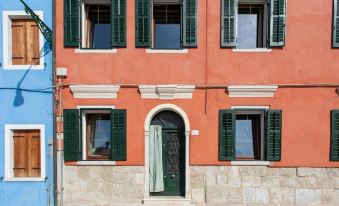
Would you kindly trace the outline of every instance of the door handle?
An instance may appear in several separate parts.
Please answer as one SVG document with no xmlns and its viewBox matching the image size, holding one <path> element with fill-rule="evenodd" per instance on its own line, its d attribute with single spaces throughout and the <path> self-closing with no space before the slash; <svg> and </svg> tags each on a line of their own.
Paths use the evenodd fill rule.
<svg viewBox="0 0 339 206">
<path fill-rule="evenodd" d="M 171 178 L 174 179 L 175 177 L 174 173 L 172 176 L 171 174 Z"/>
</svg>

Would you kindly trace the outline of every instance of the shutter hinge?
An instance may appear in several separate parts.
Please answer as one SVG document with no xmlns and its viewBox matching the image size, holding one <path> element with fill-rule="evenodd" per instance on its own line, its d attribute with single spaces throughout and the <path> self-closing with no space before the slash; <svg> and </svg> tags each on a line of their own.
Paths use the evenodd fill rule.
<svg viewBox="0 0 339 206">
<path fill-rule="evenodd" d="M 48 179 L 47 175 L 44 179 L 44 180 L 46 183 Z"/>
<path fill-rule="evenodd" d="M 4 178 L 2 175 L 0 178 L 0 182 L 2 183 Z"/>
</svg>

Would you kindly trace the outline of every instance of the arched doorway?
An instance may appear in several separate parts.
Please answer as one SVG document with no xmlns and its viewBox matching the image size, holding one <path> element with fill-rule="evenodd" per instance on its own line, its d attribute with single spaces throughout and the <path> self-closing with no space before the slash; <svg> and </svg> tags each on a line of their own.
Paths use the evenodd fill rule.
<svg viewBox="0 0 339 206">
<path fill-rule="evenodd" d="M 155 196 L 172 196 L 185 197 L 185 199 L 190 199 L 190 188 L 189 165 L 189 145 L 190 127 L 187 115 L 181 108 L 173 104 L 162 104 L 152 109 L 148 114 L 145 121 L 145 190 L 144 201 Z M 160 149 L 160 146 L 154 147 L 154 142 L 151 141 L 154 136 L 154 128 L 157 127 L 159 135 L 161 132 L 161 151 L 156 152 L 163 154 L 161 158 L 161 167 L 163 172 L 163 180 L 164 186 L 163 191 L 152 192 L 152 179 L 151 175 L 155 175 L 150 170 L 155 161 L 152 159 L 151 152 L 156 148 Z M 159 132 L 159 127 L 162 131 Z M 158 158 L 158 163 L 160 158 Z"/>
<path fill-rule="evenodd" d="M 155 115 L 151 121 L 150 132 L 150 183 L 150 196 L 185 196 L 185 126 L 181 117 L 173 111 L 165 110 Z M 161 174 L 160 178 L 156 177 L 157 173 Z M 160 138 L 157 140 L 154 138 Z"/>
</svg>

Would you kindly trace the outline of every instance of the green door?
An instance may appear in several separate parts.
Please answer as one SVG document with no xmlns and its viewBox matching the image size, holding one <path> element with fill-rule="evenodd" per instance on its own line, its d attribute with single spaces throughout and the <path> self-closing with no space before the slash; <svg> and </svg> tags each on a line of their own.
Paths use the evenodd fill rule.
<svg viewBox="0 0 339 206">
<path fill-rule="evenodd" d="M 162 139 L 163 147 L 162 149 L 163 157 L 164 191 L 157 193 L 151 193 L 151 195 L 156 196 L 185 196 L 185 135 L 183 129 L 174 129 L 162 128 Z"/>
</svg>

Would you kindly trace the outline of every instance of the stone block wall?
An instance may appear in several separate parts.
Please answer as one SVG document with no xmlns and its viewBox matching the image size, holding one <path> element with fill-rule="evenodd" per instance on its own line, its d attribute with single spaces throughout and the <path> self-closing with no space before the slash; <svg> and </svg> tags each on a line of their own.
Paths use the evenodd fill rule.
<svg viewBox="0 0 339 206">
<path fill-rule="evenodd" d="M 335 205 L 339 205 L 339 168 L 271 168 L 263 166 L 231 166 L 227 167 L 211 166 L 202 166 L 200 167 L 191 167 L 191 177 L 192 203 L 196 205 L 322 205 L 326 206 Z"/>
<path fill-rule="evenodd" d="M 339 168 L 271 168 L 264 166 L 190 166 L 191 178 L 191 205 L 201 206 L 205 205 L 212 206 L 237 205 L 241 206 L 250 205 L 304 205 L 339 206 Z M 99 206 L 132 205 L 130 206 L 142 205 L 142 201 L 144 196 L 144 167 L 126 166 L 64 166 L 64 206 Z"/>
<path fill-rule="evenodd" d="M 144 167 L 110 166 L 64 166 L 64 183 L 63 198 L 65 206 L 119 206 L 125 206 L 141 205 L 144 194 Z"/>
</svg>

